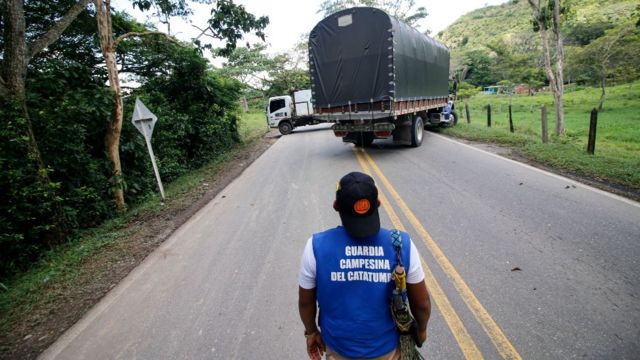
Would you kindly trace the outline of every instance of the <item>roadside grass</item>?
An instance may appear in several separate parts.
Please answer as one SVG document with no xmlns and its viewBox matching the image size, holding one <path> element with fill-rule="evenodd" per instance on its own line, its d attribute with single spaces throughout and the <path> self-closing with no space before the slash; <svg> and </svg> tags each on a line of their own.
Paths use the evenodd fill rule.
<svg viewBox="0 0 640 360">
<path fill-rule="evenodd" d="M 509 97 L 501 95 L 477 95 L 467 100 L 457 102 L 457 110 L 460 117 L 457 127 L 442 130 L 446 134 L 471 140 L 496 143 L 513 147 L 526 157 L 548 166 L 594 179 L 633 188 L 640 189 L 640 81 L 608 88 L 603 111 L 598 114 L 597 136 L 594 156 L 586 153 L 591 109 L 597 107 L 601 89 L 592 88 L 568 87 L 565 96 L 565 123 L 566 135 L 562 137 L 555 136 L 555 114 L 552 95 L 548 93 L 539 93 L 534 96 L 518 95 L 512 97 L 512 115 L 515 133 L 509 133 L 508 113 Z M 541 114 L 540 109 L 543 104 L 547 106 L 549 140 L 549 144 L 543 144 L 541 138 Z M 487 127 L 487 104 L 491 104 L 492 116 L 492 128 Z M 466 123 L 464 103 L 469 105 L 471 124 Z"/>
<path fill-rule="evenodd" d="M 29 270 L 10 279 L 1 279 L 0 288 L 0 339 L 7 340 L 12 332 L 22 330 L 15 327 L 37 326 L 65 300 L 89 290 L 75 287 L 81 278 L 109 271 L 107 264 L 111 261 L 132 261 L 131 257 L 126 258 L 130 249 L 121 240 L 140 230 L 141 224 L 145 219 L 161 216 L 169 209 L 179 209 L 188 208 L 194 200 L 192 194 L 206 192 L 207 182 L 241 151 L 267 132 L 263 114 L 255 113 L 241 114 L 242 119 L 239 124 L 240 144 L 214 159 L 206 165 L 177 179 L 166 186 L 166 203 L 162 203 L 159 194 L 152 194 L 140 203 L 133 205 L 125 214 L 106 222 L 98 227 L 77 232 L 65 243 L 48 251 Z M 8 344 L 0 343 L 0 355 L 3 353 Z"/>
<path fill-rule="evenodd" d="M 238 131 L 243 142 L 249 142 L 254 140 L 258 137 L 262 136 L 268 129 L 266 118 L 264 114 L 261 110 L 257 110 L 243 114 L 238 127 Z"/>
</svg>

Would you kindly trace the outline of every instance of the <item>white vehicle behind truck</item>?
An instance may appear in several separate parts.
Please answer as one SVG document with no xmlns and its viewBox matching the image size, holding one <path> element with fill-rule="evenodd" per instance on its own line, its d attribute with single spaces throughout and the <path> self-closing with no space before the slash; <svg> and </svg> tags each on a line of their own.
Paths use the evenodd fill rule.
<svg viewBox="0 0 640 360">
<path fill-rule="evenodd" d="M 301 126 L 317 124 L 325 121 L 314 118 L 313 106 L 311 96 L 311 89 L 293 91 L 290 96 L 285 96 L 271 97 L 266 108 L 266 114 L 268 123 L 271 128 L 278 128 L 281 134 L 286 135 L 292 132 L 294 128 Z"/>
</svg>

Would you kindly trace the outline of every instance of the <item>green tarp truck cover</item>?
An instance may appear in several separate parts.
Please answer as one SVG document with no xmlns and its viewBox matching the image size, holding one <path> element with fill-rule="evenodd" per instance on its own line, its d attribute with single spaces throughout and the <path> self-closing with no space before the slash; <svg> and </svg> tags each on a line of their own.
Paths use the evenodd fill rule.
<svg viewBox="0 0 640 360">
<path fill-rule="evenodd" d="M 347 9 L 333 14 L 319 22 L 312 30 L 309 37 L 309 66 L 312 90 L 316 107 L 334 107 L 348 104 L 384 101 L 398 101 L 447 97 L 448 93 L 449 51 L 446 46 L 378 9 L 365 7 Z"/>
</svg>

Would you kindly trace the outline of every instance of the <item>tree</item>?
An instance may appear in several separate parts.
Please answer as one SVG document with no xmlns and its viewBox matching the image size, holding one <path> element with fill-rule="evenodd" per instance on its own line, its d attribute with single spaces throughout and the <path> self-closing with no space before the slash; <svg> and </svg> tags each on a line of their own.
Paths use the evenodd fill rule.
<svg viewBox="0 0 640 360">
<path fill-rule="evenodd" d="M 0 7 L 3 29 L 2 53 L 0 64 L 0 104 L 9 110 L 3 115 L 19 124 L 22 129 L 18 129 L 26 139 L 26 158 L 34 164 L 43 198 L 54 199 L 52 213 L 54 227 L 52 236 L 56 242 L 60 240 L 66 228 L 64 213 L 55 193 L 56 185 L 52 183 L 48 175 L 49 171 L 42 158 L 34 132 L 26 100 L 26 86 L 28 65 L 34 57 L 56 41 L 67 28 L 87 6 L 90 0 L 69 1 L 47 5 L 52 5 L 45 10 L 52 12 L 51 16 L 57 20 L 52 21 L 51 27 L 43 31 L 31 31 L 25 19 L 25 2 L 21 0 L 5 0 L 0 2 Z M 60 10 L 59 6 L 68 6 L 59 14 L 52 14 Z"/>
<path fill-rule="evenodd" d="M 540 81 L 544 79 L 544 74 L 539 71 L 540 67 L 536 62 L 536 57 L 531 56 L 530 51 L 523 50 L 527 48 L 519 45 L 514 46 L 513 43 L 506 44 L 503 40 L 498 40 L 493 42 L 488 43 L 487 46 L 492 51 L 495 56 L 491 69 L 491 73 L 501 81 L 506 81 L 513 84 L 517 84 L 524 83 L 528 84 L 530 89 L 536 88 Z"/>
<path fill-rule="evenodd" d="M 486 51 L 482 50 L 474 50 L 465 53 L 464 72 L 464 77 L 460 79 L 468 82 L 476 86 L 487 86 L 495 84 L 496 82 L 500 80 L 493 71 L 494 61 Z"/>
<path fill-rule="evenodd" d="M 270 80 L 268 77 L 268 72 L 274 65 L 273 59 L 268 56 L 265 52 L 267 48 L 266 44 L 258 44 L 249 48 L 245 47 L 236 48 L 227 58 L 226 62 L 220 71 L 223 74 L 235 78 L 246 86 L 259 91 L 263 91 L 266 87 L 270 86 Z"/>
<path fill-rule="evenodd" d="M 603 110 L 606 97 L 606 91 L 607 79 L 621 74 L 627 80 L 631 80 L 640 76 L 638 69 L 640 66 L 640 55 L 637 50 L 640 45 L 640 30 L 633 26 L 632 22 L 628 21 L 621 26 L 615 28 L 608 31 L 602 36 L 592 41 L 586 46 L 575 54 L 570 62 L 572 69 L 581 73 L 590 79 L 596 79 L 601 89 L 601 94 L 598 104 L 598 112 Z"/>
<path fill-rule="evenodd" d="M 614 27 L 613 23 L 604 19 L 600 19 L 589 22 L 585 21 L 578 21 L 568 24 L 568 30 L 564 41 L 565 45 L 574 45 L 583 46 L 587 45 L 592 41 L 604 35 L 607 30 Z"/>
<path fill-rule="evenodd" d="M 547 78 L 554 97 L 554 101 L 556 117 L 556 135 L 564 135 L 565 131 L 564 126 L 564 106 L 563 102 L 564 88 L 563 68 L 564 60 L 563 40 L 561 34 L 561 13 L 566 13 L 569 9 L 561 7 L 561 0 L 547 0 L 546 6 L 541 6 L 540 2 L 546 0 L 528 0 L 531 8 L 534 20 L 534 30 L 540 33 L 543 51 L 544 67 Z M 549 36 L 550 31 L 555 45 L 554 65 L 552 61 L 551 46 Z"/>
<path fill-rule="evenodd" d="M 227 56 L 235 50 L 237 42 L 242 39 L 244 34 L 252 32 L 263 41 L 265 40 L 265 35 L 263 31 L 269 23 L 268 17 L 264 16 L 257 18 L 252 14 L 248 13 L 242 5 L 237 5 L 231 0 L 218 0 L 215 7 L 211 12 L 211 16 L 207 23 L 206 27 L 202 29 L 200 34 L 195 40 L 196 44 L 200 44 L 200 39 L 203 35 L 216 41 L 223 41 L 226 45 L 221 48 L 213 49 L 214 55 L 219 56 Z M 166 0 L 155 0 L 158 1 L 168 1 Z M 208 0 L 199 0 L 206 2 Z M 186 0 L 178 0 L 183 2 Z"/>
<path fill-rule="evenodd" d="M 473 86 L 472 84 L 465 82 L 460 82 L 458 86 L 457 99 L 461 99 L 460 100 L 469 98 L 481 92 L 481 88 Z"/>
<path fill-rule="evenodd" d="M 171 41 L 176 41 L 165 33 L 152 31 L 138 32 L 128 32 L 115 37 L 113 27 L 110 0 L 94 0 L 96 7 L 96 16 L 101 50 L 103 54 L 109 78 L 109 85 L 114 94 L 114 105 L 112 118 L 105 139 L 107 150 L 113 169 L 114 197 L 116 208 L 120 211 L 124 211 L 126 207 L 124 195 L 122 172 L 119 151 L 120 137 L 123 119 L 123 111 L 122 94 L 116 60 L 116 52 L 119 44 L 126 39 L 144 36 L 162 36 Z M 232 0 L 221 0 L 216 2 L 216 6 L 212 11 L 212 15 L 208 22 L 208 26 L 202 31 L 201 35 L 205 35 L 225 42 L 225 48 L 219 49 L 218 54 L 226 55 L 235 49 L 237 41 L 241 39 L 244 33 L 255 31 L 258 36 L 264 38 L 262 31 L 268 23 L 268 18 L 264 17 L 256 19 L 253 15 L 246 12 L 243 6 L 234 4 Z M 186 0 L 136 0 L 133 4 L 142 10 L 148 10 L 153 6 L 165 16 L 187 16 L 190 12 Z"/>
<path fill-rule="evenodd" d="M 353 7 L 362 6 L 373 7 L 381 9 L 401 21 L 406 23 L 411 26 L 416 26 L 418 21 L 427 17 L 429 12 L 423 7 L 415 7 L 415 0 L 329 0 L 324 0 L 317 12 L 322 14 L 325 17 L 342 10 Z"/>
<path fill-rule="evenodd" d="M 308 71 L 309 70 L 298 67 L 288 54 L 279 54 L 273 58 L 275 66 L 269 71 L 270 85 L 266 93 L 267 96 L 278 96 L 289 93 L 290 91 L 308 88 L 310 87 L 310 81 Z"/>
<path fill-rule="evenodd" d="M 274 55 L 266 54 L 266 45 L 261 44 L 255 45 L 250 48 L 241 47 L 236 49 L 227 57 L 227 61 L 219 72 L 225 75 L 233 77 L 251 89 L 264 92 L 266 96 L 277 96 L 285 94 L 292 90 L 307 88 L 310 86 L 307 63 L 308 46 L 304 35 L 292 50 Z"/>
</svg>

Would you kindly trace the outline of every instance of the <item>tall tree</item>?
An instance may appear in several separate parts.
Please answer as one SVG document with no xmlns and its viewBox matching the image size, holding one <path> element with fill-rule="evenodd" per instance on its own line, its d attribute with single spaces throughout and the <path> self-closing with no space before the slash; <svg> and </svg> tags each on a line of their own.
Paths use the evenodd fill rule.
<svg viewBox="0 0 640 360">
<path fill-rule="evenodd" d="M 119 44 L 126 39 L 143 36 L 162 36 L 171 41 L 176 41 L 165 33 L 152 31 L 138 32 L 128 32 L 115 37 L 112 22 L 110 0 L 94 0 L 96 7 L 96 15 L 100 44 L 108 73 L 110 87 L 114 94 L 114 106 L 111 120 L 105 138 L 105 142 L 113 170 L 112 174 L 114 182 L 114 197 L 116 208 L 120 211 L 124 211 L 126 207 L 124 196 L 123 177 L 121 166 L 119 149 L 123 118 L 123 109 L 122 92 L 119 80 L 119 73 L 116 61 L 116 52 Z M 258 35 L 264 38 L 262 31 L 268 23 L 268 18 L 262 17 L 257 19 L 251 14 L 247 13 L 243 6 L 234 4 L 232 0 L 219 0 L 211 13 L 212 15 L 208 22 L 208 26 L 203 30 L 203 34 L 226 42 L 224 47 L 218 53 L 225 55 L 231 52 L 236 46 L 236 42 L 241 39 L 244 33 L 256 31 Z M 149 10 L 152 6 L 166 16 L 187 16 L 190 12 L 186 0 L 136 0 L 132 4 L 142 10 Z M 200 2 L 211 3 L 205 0 Z"/>
<path fill-rule="evenodd" d="M 567 9 L 562 7 L 561 0 L 528 0 L 534 20 L 534 31 L 539 31 L 543 50 L 544 67 L 547 78 L 554 97 L 554 101 L 556 117 L 556 135 L 564 135 L 565 131 L 564 126 L 564 106 L 563 102 L 564 86 L 563 70 L 564 62 L 564 57 L 563 42 L 561 34 L 561 13 L 565 13 Z M 555 56 L 552 56 L 551 49 L 551 45 L 555 45 Z"/>
<path fill-rule="evenodd" d="M 226 61 L 220 71 L 223 74 L 235 78 L 246 86 L 255 90 L 261 91 L 270 86 L 270 80 L 268 76 L 269 70 L 275 65 L 273 59 L 265 52 L 267 48 L 266 44 L 258 44 L 249 48 L 245 47 L 238 47 L 228 56 Z"/>
<path fill-rule="evenodd" d="M 0 62 L 0 102 L 2 106 L 13 109 L 10 116 L 22 119 L 26 141 L 27 158 L 34 163 L 40 181 L 45 189 L 54 189 L 48 174 L 48 170 L 42 158 L 34 132 L 26 101 L 26 85 L 28 65 L 34 57 L 56 41 L 67 28 L 87 6 L 91 0 L 82 0 L 70 2 L 71 5 L 66 12 L 56 19 L 52 26 L 46 32 L 35 36 L 27 30 L 27 24 L 25 18 L 25 0 L 5 0 L 0 2 L 0 10 L 2 15 L 3 31 L 3 43 L 2 56 Z M 63 210 L 60 203 L 55 201 L 52 217 L 54 221 L 56 230 L 54 236 L 59 239 L 64 231 L 65 223 Z M 53 18 L 57 14 L 51 14 Z"/>
<path fill-rule="evenodd" d="M 114 199 L 116 207 L 118 211 L 124 211 L 126 207 L 124 196 L 124 191 L 122 173 L 119 149 L 121 132 L 123 121 L 123 105 L 122 92 L 119 77 L 119 72 L 116 60 L 116 50 L 120 42 L 128 38 L 136 36 L 157 35 L 167 36 L 163 33 L 155 32 L 129 32 L 114 38 L 110 0 L 93 0 L 96 7 L 96 17 L 98 29 L 99 41 L 108 74 L 109 86 L 113 93 L 114 97 L 114 102 L 111 121 L 109 123 L 105 137 L 105 144 L 108 156 L 112 165 L 112 172 Z"/>
</svg>

